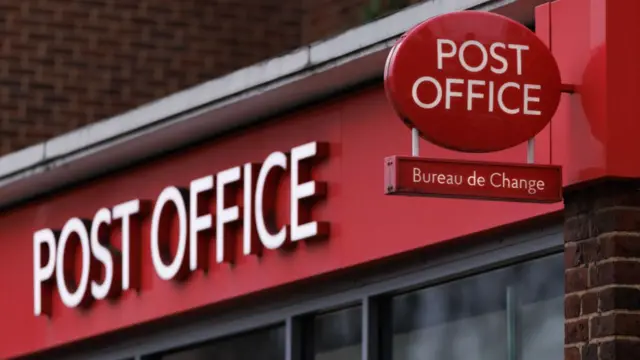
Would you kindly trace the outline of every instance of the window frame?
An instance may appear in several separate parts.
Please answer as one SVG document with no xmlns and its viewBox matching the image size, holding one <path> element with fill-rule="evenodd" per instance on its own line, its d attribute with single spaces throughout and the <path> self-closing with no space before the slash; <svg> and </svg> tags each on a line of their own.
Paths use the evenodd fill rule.
<svg viewBox="0 0 640 360">
<path fill-rule="evenodd" d="M 388 299 L 393 295 L 430 286 L 441 282 L 472 275 L 496 268 L 562 252 L 563 248 L 562 225 L 555 225 L 507 236 L 486 236 L 475 240 L 472 246 L 457 246 L 447 254 L 433 259 L 428 259 L 384 275 L 366 276 L 355 283 L 341 284 L 318 290 L 311 287 L 303 294 L 287 297 L 286 301 L 274 301 L 259 307 L 239 308 L 217 316 L 171 328 L 157 334 L 139 336 L 112 346 L 94 346 L 92 350 L 58 358 L 108 360 L 128 358 L 144 360 L 150 355 L 160 353 L 175 348 L 182 348 L 274 325 L 285 323 L 285 360 L 304 360 L 304 342 L 301 334 L 309 315 L 359 304 L 363 313 L 362 360 L 384 360 L 389 358 L 380 352 L 379 342 L 389 338 L 378 325 L 386 319 L 380 319 L 391 312 L 384 309 L 389 305 Z"/>
</svg>

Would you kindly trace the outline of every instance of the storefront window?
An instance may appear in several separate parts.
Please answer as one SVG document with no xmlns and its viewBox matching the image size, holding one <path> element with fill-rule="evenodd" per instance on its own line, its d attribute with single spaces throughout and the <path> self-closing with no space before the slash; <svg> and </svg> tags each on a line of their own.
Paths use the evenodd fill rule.
<svg viewBox="0 0 640 360">
<path fill-rule="evenodd" d="M 259 330 L 231 337 L 173 352 L 154 357 L 153 360 L 256 360 L 256 354 L 259 354 L 259 358 L 265 360 L 282 360 L 285 355 L 285 330 L 284 326 L 279 326 L 271 328 Z"/>
<path fill-rule="evenodd" d="M 313 338 L 314 360 L 357 360 L 361 359 L 362 326 L 362 313 L 360 305 L 359 306 L 323 314 L 315 317 L 313 325 Z"/>
<path fill-rule="evenodd" d="M 493 271 L 394 297 L 392 301 L 392 360 L 521 360 L 540 359 L 559 360 L 563 358 L 563 299 L 562 256 L 556 255 L 549 257 Z"/>
<path fill-rule="evenodd" d="M 518 359 L 525 360 L 552 359 L 563 359 L 564 329 L 564 285 L 563 278 L 564 268 L 561 255 L 559 255 L 548 258 L 537 260 L 521 267 L 522 271 L 519 275 L 521 282 L 516 288 L 518 307 Z"/>
</svg>

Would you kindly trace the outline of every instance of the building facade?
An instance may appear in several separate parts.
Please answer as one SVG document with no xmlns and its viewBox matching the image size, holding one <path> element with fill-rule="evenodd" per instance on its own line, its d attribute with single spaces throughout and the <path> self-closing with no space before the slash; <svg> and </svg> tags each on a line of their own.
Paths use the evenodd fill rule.
<svg viewBox="0 0 640 360">
<path fill-rule="evenodd" d="M 182 91 L 126 113 L 62 135 L 0 158 L 0 287 L 0 358 L 89 359 L 283 359 L 287 360 L 542 359 L 640 359 L 640 249 L 640 199 L 638 195 L 640 167 L 635 160 L 636 95 L 640 95 L 634 55 L 640 52 L 640 33 L 633 26 L 640 4 L 610 0 L 508 1 L 426 1 L 344 33 Z M 384 196 L 383 161 L 386 156 L 411 154 L 411 133 L 393 112 L 386 98 L 381 78 L 388 51 L 401 34 L 426 18 L 467 8 L 501 13 L 531 27 L 548 44 L 560 67 L 564 83 L 575 85 L 576 92 L 564 96 L 552 123 L 536 137 L 535 162 L 563 165 L 564 203 L 537 204 Z M 434 158 L 526 162 L 526 145 L 492 154 L 460 154 L 422 142 L 421 153 Z"/>
</svg>

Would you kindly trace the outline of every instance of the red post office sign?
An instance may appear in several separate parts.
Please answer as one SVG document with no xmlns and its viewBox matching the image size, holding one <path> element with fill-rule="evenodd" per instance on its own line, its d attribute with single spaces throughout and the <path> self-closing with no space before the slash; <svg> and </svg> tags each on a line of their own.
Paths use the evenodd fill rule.
<svg viewBox="0 0 640 360">
<path fill-rule="evenodd" d="M 420 24 L 406 33 L 390 52 L 385 70 L 385 88 L 390 102 L 407 125 L 418 130 L 423 138 L 441 147 L 464 152 L 493 152 L 513 147 L 532 138 L 549 123 L 558 106 L 562 88 L 559 69 L 550 51 L 537 35 L 521 24 L 501 15 L 477 11 L 461 11 L 434 17 Z"/>
<path fill-rule="evenodd" d="M 562 174 L 560 166 L 549 165 L 515 164 L 427 159 L 428 158 L 392 156 L 385 159 L 385 193 L 389 195 L 430 196 L 488 200 L 500 200 L 517 202 L 554 203 L 562 200 Z"/>
</svg>

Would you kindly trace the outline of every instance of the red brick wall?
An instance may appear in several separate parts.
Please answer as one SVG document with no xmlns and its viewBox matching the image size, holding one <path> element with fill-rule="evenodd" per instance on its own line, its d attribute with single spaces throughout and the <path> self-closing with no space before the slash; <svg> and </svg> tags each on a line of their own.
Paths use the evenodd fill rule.
<svg viewBox="0 0 640 360">
<path fill-rule="evenodd" d="M 323 38 L 328 37 L 372 19 L 365 11 L 371 0 L 72 0 L 0 0 L 0 156 L 92 122 L 104 119 L 164 96 Z M 392 7 L 418 2 L 418 0 L 381 0 L 379 14 Z"/>
<path fill-rule="evenodd" d="M 565 227 L 565 360 L 636 360 L 640 358 L 640 182 L 610 181 L 591 185 L 579 190 L 570 190 L 565 196 L 566 214 Z"/>
</svg>

